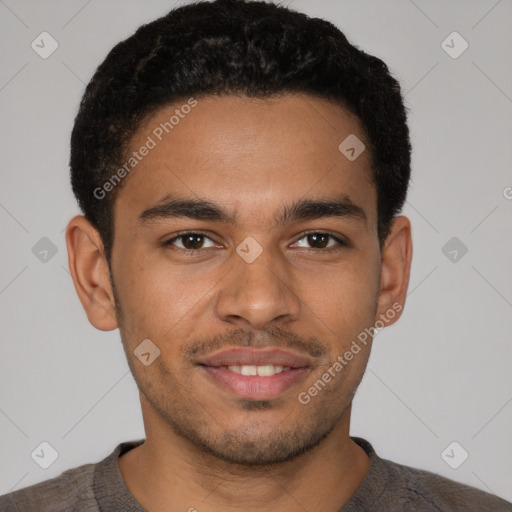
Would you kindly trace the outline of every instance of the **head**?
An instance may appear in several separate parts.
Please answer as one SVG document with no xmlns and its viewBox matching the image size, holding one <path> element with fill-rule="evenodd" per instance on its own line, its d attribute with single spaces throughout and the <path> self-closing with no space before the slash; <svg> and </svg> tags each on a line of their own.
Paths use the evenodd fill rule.
<svg viewBox="0 0 512 512">
<path fill-rule="evenodd" d="M 139 29 L 131 37 L 114 47 L 88 84 L 73 128 L 70 159 L 72 187 L 84 215 L 70 220 L 67 236 L 70 266 L 77 291 L 92 324 L 105 331 L 119 327 L 130 368 L 139 387 L 147 433 L 167 430 L 202 451 L 239 464 L 265 464 L 286 461 L 317 446 L 349 414 L 350 404 L 369 357 L 372 337 L 356 342 L 379 318 L 386 326 L 398 320 L 405 299 L 412 253 L 408 220 L 399 214 L 405 200 L 410 174 L 410 146 L 405 109 L 398 84 L 382 61 L 354 47 L 334 25 L 272 4 L 232 0 L 186 5 Z M 213 352 L 232 347 L 280 347 L 309 358 L 303 381 L 277 396 L 263 399 L 236 396 L 213 383 L 203 364 Z M 297 398 L 327 372 L 330 380 L 307 404 Z M 145 365 L 135 354 L 150 353 Z M 342 356 L 350 350 L 354 354 L 348 361 Z"/>
</svg>

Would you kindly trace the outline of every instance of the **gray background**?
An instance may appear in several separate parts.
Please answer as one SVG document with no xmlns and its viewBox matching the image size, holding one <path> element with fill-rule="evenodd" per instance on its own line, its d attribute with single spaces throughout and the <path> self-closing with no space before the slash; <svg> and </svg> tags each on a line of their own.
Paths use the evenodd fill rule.
<svg viewBox="0 0 512 512">
<path fill-rule="evenodd" d="M 412 220 L 414 252 L 409 292 L 403 318 L 377 336 L 368 370 L 354 402 L 352 434 L 368 438 L 383 457 L 439 473 L 512 500 L 512 371 L 512 236 L 512 115 L 512 72 L 510 64 L 512 8 L 511 0 L 449 1 L 287 0 L 292 8 L 333 21 L 357 46 L 383 59 L 401 83 L 409 109 L 413 149 L 413 180 L 404 213 Z M 0 70 L 1 153 L 0 222 L 2 241 L 2 263 L 0 267 L 0 311 L 2 325 L 0 371 L 0 495 L 58 475 L 65 469 L 104 458 L 118 442 L 144 437 L 137 389 L 128 368 L 117 331 L 99 332 L 89 324 L 76 295 L 69 275 L 63 231 L 69 218 L 78 212 L 68 181 L 69 133 L 85 85 L 110 48 L 141 24 L 166 13 L 175 3 L 170 1 L 84 0 L 43 1 L 0 0 L 0 36 L 2 51 Z M 30 46 L 43 30 L 49 32 L 60 46 L 48 59 L 42 59 Z M 47 469 L 42 469 L 30 455 L 45 440 L 58 452 L 58 459 Z M 457 470 L 450 467 L 440 454 L 455 440 L 470 456 Z M 454 60 L 440 44 L 455 30 L 470 44 L 464 53 Z M 454 262 L 443 248 L 452 237 L 457 237 L 458 260 Z M 51 240 L 58 252 L 42 257 L 43 236 Z M 461 460 L 461 449 L 447 450 L 453 465 Z M 455 52 L 461 49 L 460 41 L 447 39 Z M 461 257 L 462 243 L 469 251 Z"/>
</svg>

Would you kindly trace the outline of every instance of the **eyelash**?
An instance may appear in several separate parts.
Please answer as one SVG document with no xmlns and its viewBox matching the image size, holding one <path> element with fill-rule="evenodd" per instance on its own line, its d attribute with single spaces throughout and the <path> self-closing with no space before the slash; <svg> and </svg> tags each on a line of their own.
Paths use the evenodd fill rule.
<svg viewBox="0 0 512 512">
<path fill-rule="evenodd" d="M 317 248 L 309 248 L 309 251 L 312 251 L 316 253 L 327 253 L 342 249 L 348 246 L 348 243 L 339 237 L 329 232 L 319 231 L 310 231 L 306 232 L 303 232 L 297 240 L 297 242 L 311 234 L 325 235 L 336 241 L 340 245 L 321 249 Z M 172 247 L 172 243 L 181 238 L 183 238 L 188 235 L 199 235 L 209 239 L 213 242 L 215 242 L 212 238 L 205 233 L 200 231 L 187 231 L 179 233 L 161 244 L 165 247 Z M 177 247 L 172 248 L 179 251 L 184 251 L 186 255 L 192 256 L 199 255 L 204 251 L 210 248 L 192 249 L 185 249 Z"/>
</svg>

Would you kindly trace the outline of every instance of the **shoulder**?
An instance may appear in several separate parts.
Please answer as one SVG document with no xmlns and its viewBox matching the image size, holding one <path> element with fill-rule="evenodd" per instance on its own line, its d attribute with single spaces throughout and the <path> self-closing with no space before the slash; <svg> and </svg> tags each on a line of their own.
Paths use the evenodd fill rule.
<svg viewBox="0 0 512 512">
<path fill-rule="evenodd" d="M 469 512 L 512 512 L 512 504 L 494 495 L 428 471 L 404 465 L 379 457 L 369 442 L 360 438 L 351 438 L 365 450 L 370 459 L 370 470 L 361 487 L 354 497 L 353 505 L 366 505 L 371 503 L 375 510 L 386 511 L 443 512 L 447 511 L 454 512 L 460 511 Z M 352 510 L 349 506 L 346 510 Z"/>
<path fill-rule="evenodd" d="M 90 463 L 65 471 L 60 475 L 51 479 L 20 489 L 0 497 L 0 512 L 65 512 L 73 510 L 97 511 L 93 489 L 93 477 L 96 464 Z"/>
<path fill-rule="evenodd" d="M 399 484 L 395 492 L 403 494 L 402 499 L 404 503 L 410 503 L 411 505 L 424 504 L 424 510 L 441 511 L 447 511 L 512 512 L 512 504 L 494 495 L 428 471 L 406 466 L 389 461 L 384 461 L 389 467 Z M 417 508 L 414 510 L 422 510 Z"/>
<path fill-rule="evenodd" d="M 143 510 L 135 501 L 124 485 L 117 461 L 120 455 L 144 442 L 144 438 L 132 441 L 126 441 L 117 445 L 112 452 L 99 462 L 85 464 L 78 467 L 66 470 L 57 477 L 23 488 L 0 497 L 0 512 L 78 512 L 98 512 L 102 510 L 113 510 L 112 503 L 123 503 L 123 510 Z"/>
</svg>

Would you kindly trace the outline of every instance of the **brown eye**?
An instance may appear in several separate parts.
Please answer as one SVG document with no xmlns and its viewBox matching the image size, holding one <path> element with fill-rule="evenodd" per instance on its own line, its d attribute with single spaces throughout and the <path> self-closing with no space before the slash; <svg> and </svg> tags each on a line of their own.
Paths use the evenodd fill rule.
<svg viewBox="0 0 512 512">
<path fill-rule="evenodd" d="M 315 234 L 311 234 L 307 235 L 307 239 L 309 244 L 313 246 L 315 248 L 325 248 L 328 244 L 330 236 L 322 233 L 313 233 Z"/>
<path fill-rule="evenodd" d="M 339 248 L 348 244 L 341 239 L 329 233 L 319 232 L 311 232 L 306 234 L 296 242 L 296 245 L 300 247 L 310 248 L 313 250 L 320 250 L 324 249 L 329 250 Z M 305 240 L 306 246 L 304 243 Z"/>
<path fill-rule="evenodd" d="M 204 242 L 204 238 L 203 235 L 191 234 L 189 235 L 181 236 L 183 245 L 186 249 L 201 249 Z"/>
<path fill-rule="evenodd" d="M 201 233 L 190 232 L 188 233 L 183 233 L 168 240 L 164 245 L 169 246 L 174 246 L 180 249 L 195 251 L 207 248 L 203 245 L 208 241 L 212 244 L 208 247 L 213 247 L 214 245 L 213 241 L 207 236 Z"/>
</svg>

